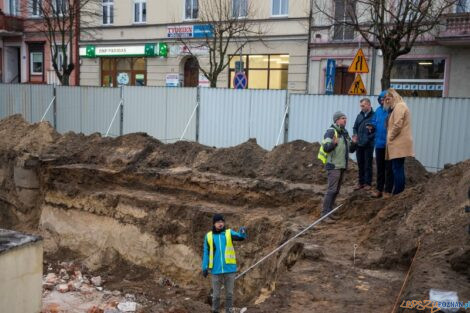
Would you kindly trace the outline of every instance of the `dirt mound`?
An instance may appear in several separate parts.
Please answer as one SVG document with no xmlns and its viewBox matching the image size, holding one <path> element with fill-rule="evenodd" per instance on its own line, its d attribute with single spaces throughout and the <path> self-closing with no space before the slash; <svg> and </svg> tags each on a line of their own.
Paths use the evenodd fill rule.
<svg viewBox="0 0 470 313">
<path fill-rule="evenodd" d="M 324 167 L 320 160 L 316 159 L 320 145 L 317 143 L 311 143 L 301 140 L 297 140 L 292 142 L 287 143 L 277 146 L 271 151 L 266 154 L 261 168 L 260 169 L 260 174 L 264 176 L 269 176 L 291 181 L 309 183 L 318 183 L 322 184 L 326 182 L 326 177 Z"/>
<path fill-rule="evenodd" d="M 428 293 L 431 288 L 455 291 L 459 291 L 459 297 L 465 299 L 470 298 L 470 289 L 468 285 L 470 274 L 466 269 L 467 260 L 465 256 L 470 254 L 470 247 L 468 235 L 465 229 L 470 219 L 465 215 L 464 207 L 469 204 L 468 193 L 470 186 L 470 159 L 437 173 L 424 183 L 408 189 L 400 195 L 393 197 L 393 201 L 376 201 L 363 205 L 364 211 L 376 212 L 375 216 L 371 218 L 362 238 L 364 244 L 370 247 L 377 246 L 385 247 L 373 265 L 381 267 L 392 268 L 399 266 L 409 267 L 411 261 L 417 250 L 419 241 L 420 248 L 416 257 L 414 273 L 410 279 L 411 282 L 405 293 L 405 297 L 418 299 L 427 299 Z"/>
<path fill-rule="evenodd" d="M 413 186 L 424 182 L 432 176 L 433 174 L 427 171 L 423 165 L 416 159 L 412 157 L 406 158 L 405 165 L 406 182 L 407 186 Z"/>
<path fill-rule="evenodd" d="M 50 124 L 46 122 L 31 124 L 25 121 L 21 115 L 17 114 L 18 115 L 13 115 L 0 121 L 0 147 L 6 150 L 11 149 L 20 152 L 27 152 L 35 154 L 38 154 L 42 152 L 60 136 L 53 128 Z"/>
<path fill-rule="evenodd" d="M 245 177 L 249 177 L 253 178 L 256 177 L 260 167 L 267 152 L 257 144 L 256 139 L 251 139 L 246 142 L 233 147 L 217 149 L 207 157 L 206 161 L 197 166 L 200 171 L 204 171 L 220 173 L 226 175 Z"/>
<path fill-rule="evenodd" d="M 215 149 L 197 143 L 184 141 L 177 141 L 179 142 L 159 146 L 149 155 L 141 166 L 146 167 L 167 168 L 177 166 L 188 166 L 186 167 L 196 166 L 201 162 L 205 162 L 209 153 Z"/>
</svg>

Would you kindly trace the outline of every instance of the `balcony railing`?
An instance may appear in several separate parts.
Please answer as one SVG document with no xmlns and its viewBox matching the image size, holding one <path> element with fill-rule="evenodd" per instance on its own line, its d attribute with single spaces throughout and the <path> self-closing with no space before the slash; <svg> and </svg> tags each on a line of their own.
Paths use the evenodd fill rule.
<svg viewBox="0 0 470 313">
<path fill-rule="evenodd" d="M 0 31 L 13 32 L 23 32 L 24 28 L 23 23 L 23 19 L 19 17 L 13 16 L 4 15 L 1 11 L 0 14 Z"/>
<path fill-rule="evenodd" d="M 439 37 L 451 37 L 466 36 L 470 36 L 470 15 L 470 12 L 450 14 L 445 16 L 445 29 L 440 33 Z"/>
</svg>

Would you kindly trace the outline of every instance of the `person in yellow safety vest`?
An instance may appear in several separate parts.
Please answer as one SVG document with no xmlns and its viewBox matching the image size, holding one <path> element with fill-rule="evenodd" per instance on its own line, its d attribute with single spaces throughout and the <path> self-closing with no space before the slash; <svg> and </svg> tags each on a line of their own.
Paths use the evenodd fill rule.
<svg viewBox="0 0 470 313">
<path fill-rule="evenodd" d="M 321 214 L 323 216 L 329 213 L 334 207 L 336 198 L 339 193 L 342 181 L 344 177 L 344 173 L 348 167 L 349 153 L 353 153 L 356 149 L 356 138 L 351 139 L 345 127 L 346 127 L 347 118 L 345 114 L 339 111 L 336 111 L 333 116 L 333 124 L 327 129 L 318 154 L 318 158 L 325 164 L 325 169 L 327 170 L 328 188 L 324 198 L 323 208 Z M 332 220 L 334 219 L 331 215 L 327 219 Z"/>
<path fill-rule="evenodd" d="M 233 241 L 243 241 L 246 237 L 246 227 L 241 227 L 238 232 L 225 228 L 225 221 L 223 215 L 216 213 L 213 217 L 213 229 L 205 235 L 203 246 L 202 273 L 204 277 L 207 277 L 210 271 L 212 278 L 212 287 L 213 291 L 212 300 L 212 313 L 218 313 L 220 304 L 220 292 L 223 283 L 225 289 L 225 302 L 226 312 L 232 312 L 233 302 L 233 293 L 236 273 L 237 269 L 236 258 Z"/>
</svg>

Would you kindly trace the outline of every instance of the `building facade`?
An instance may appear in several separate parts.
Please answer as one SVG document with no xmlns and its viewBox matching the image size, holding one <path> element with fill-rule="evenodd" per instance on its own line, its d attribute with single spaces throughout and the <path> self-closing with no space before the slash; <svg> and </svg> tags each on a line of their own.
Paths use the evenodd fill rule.
<svg viewBox="0 0 470 313">
<path fill-rule="evenodd" d="M 80 41 L 80 84 L 96 86 L 138 85 L 159 86 L 208 86 L 208 81 L 199 71 L 197 64 L 208 67 L 208 50 L 198 46 L 198 32 L 206 26 L 198 20 L 204 9 L 198 0 L 177 0 L 173 1 L 155 0 L 102 0 L 103 14 L 100 21 L 82 21 L 82 33 Z M 248 88 L 273 89 L 287 89 L 293 92 L 306 92 L 307 86 L 308 21 L 310 0 L 256 0 L 228 0 L 233 10 L 230 14 L 238 14 L 242 19 L 244 7 L 249 5 L 255 14 L 250 18 L 263 29 L 261 40 L 253 40 L 234 56 L 237 45 L 237 39 L 229 46 L 227 54 L 233 57 L 229 65 L 218 78 L 217 87 L 233 87 L 234 74 L 241 59 L 248 79 Z M 188 52 L 186 47 L 176 38 L 175 33 L 192 39 L 192 57 Z"/>
<path fill-rule="evenodd" d="M 409 96 L 438 97 L 470 97 L 470 91 L 466 86 L 470 78 L 470 6 L 470 0 L 461 0 L 442 19 L 441 27 L 418 41 L 409 53 L 401 56 L 395 61 L 391 76 L 391 86 L 397 89 L 402 95 Z M 383 70 L 383 58 L 380 50 L 372 49 L 356 31 L 342 25 L 328 26 L 320 19 L 312 24 L 312 31 L 310 47 L 310 68 L 308 92 L 315 94 L 325 94 L 326 82 L 327 59 L 334 59 L 336 63 L 336 69 L 334 77 L 334 94 L 347 94 L 354 80 L 354 73 L 349 73 L 348 68 L 359 48 L 363 49 L 369 68 L 369 73 L 361 75 L 368 94 L 378 94 L 381 90 L 381 79 Z M 331 4 L 331 14 L 344 16 L 345 0 L 333 0 Z"/>
<path fill-rule="evenodd" d="M 51 50 L 47 39 L 42 30 L 42 16 L 39 4 L 39 0 L 0 0 L 0 78 L 2 83 L 37 83 L 60 84 L 52 65 L 51 56 Z M 78 71 L 74 70 L 69 81 L 69 85 L 75 85 L 78 81 Z M 74 58 L 75 64 L 78 62 L 77 53 L 77 49 L 67 49 L 68 56 Z M 60 2 L 64 0 L 56 0 Z"/>
</svg>

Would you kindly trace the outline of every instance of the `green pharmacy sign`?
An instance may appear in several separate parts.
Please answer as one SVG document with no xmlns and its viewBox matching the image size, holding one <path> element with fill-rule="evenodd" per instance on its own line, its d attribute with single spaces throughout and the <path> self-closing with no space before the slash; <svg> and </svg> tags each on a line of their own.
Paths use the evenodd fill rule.
<svg viewBox="0 0 470 313">
<path fill-rule="evenodd" d="M 103 57 L 116 57 L 120 56 L 127 57 L 137 56 L 156 57 L 156 56 L 163 57 L 167 57 L 168 53 L 168 47 L 166 43 L 148 43 L 144 45 L 134 46 L 101 46 L 89 45 L 80 48 L 80 56 L 88 58 Z"/>
</svg>

